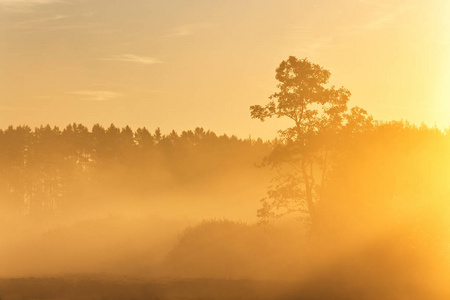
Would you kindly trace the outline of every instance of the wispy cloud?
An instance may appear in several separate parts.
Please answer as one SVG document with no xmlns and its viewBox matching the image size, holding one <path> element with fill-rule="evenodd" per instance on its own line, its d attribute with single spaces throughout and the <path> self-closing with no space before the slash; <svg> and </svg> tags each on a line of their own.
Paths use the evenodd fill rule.
<svg viewBox="0 0 450 300">
<path fill-rule="evenodd" d="M 177 37 L 188 36 L 193 35 L 196 31 L 197 29 L 204 28 L 210 25 L 206 24 L 202 24 L 188 24 L 182 25 L 173 29 L 172 31 L 165 35 L 168 37 Z"/>
<path fill-rule="evenodd" d="M 68 18 L 68 16 L 64 15 L 57 15 L 49 17 L 32 19 L 30 20 L 20 21 L 14 24 L 13 27 L 24 28 L 34 27 L 35 26 L 39 24 L 45 23 L 49 23 L 54 22 Z"/>
<path fill-rule="evenodd" d="M 155 89 L 137 89 L 133 90 L 133 92 L 140 93 L 145 93 L 158 94 L 169 93 L 171 92 L 167 90 Z"/>
<path fill-rule="evenodd" d="M 360 31 L 375 30 L 381 30 L 387 27 L 391 24 L 394 23 L 397 18 L 398 17 L 408 11 L 417 7 L 413 5 L 389 6 L 385 4 L 378 4 L 379 9 L 374 11 L 374 16 L 372 19 L 356 28 Z"/>
<path fill-rule="evenodd" d="M 19 30 L 24 32 L 45 31 L 52 31 L 73 30 L 94 29 L 103 25 L 97 22 L 92 22 L 89 14 L 79 14 L 71 15 L 57 14 L 38 18 L 27 19 L 18 21 L 8 26 L 13 30 Z"/>
<path fill-rule="evenodd" d="M 78 100 L 89 101 L 106 101 L 114 99 L 123 96 L 122 94 L 110 91 L 98 90 L 83 90 L 81 91 L 76 91 L 70 92 L 70 94 L 80 96 Z"/>
<path fill-rule="evenodd" d="M 134 63 L 149 65 L 157 64 L 162 62 L 157 58 L 145 56 L 130 54 L 123 54 L 119 55 L 115 55 L 107 58 L 103 58 L 100 60 L 113 61 L 118 61 Z"/>
<path fill-rule="evenodd" d="M 46 4 L 56 2 L 61 2 L 61 0 L 0 0 L 0 4 L 3 5 L 27 5 Z"/>
<path fill-rule="evenodd" d="M 302 46 L 302 50 L 312 52 L 330 46 L 339 39 L 351 36 L 362 34 L 373 31 L 380 31 L 392 25 L 400 15 L 416 7 L 412 5 L 390 5 L 379 2 L 368 0 L 359 0 L 360 3 L 364 5 L 370 5 L 373 7 L 371 15 L 367 17 L 367 21 L 363 23 L 350 25 L 331 29 L 322 34 L 318 33 L 315 27 L 311 26 L 297 26 L 292 28 L 288 35 L 288 38 L 301 41 Z"/>
<path fill-rule="evenodd" d="M 28 107 L 10 106 L 0 106 L 0 110 L 3 111 L 40 111 L 43 109 L 37 108 Z"/>
<path fill-rule="evenodd" d="M 51 4 L 54 3 L 62 2 L 65 0 L 0 0 L 0 8 L 1 8 L 13 11 L 18 11 L 39 5 Z"/>
<path fill-rule="evenodd" d="M 314 52 L 331 44 L 337 36 L 336 34 L 329 34 L 321 35 L 314 31 L 314 27 L 310 26 L 294 26 L 289 32 L 287 37 L 291 40 L 296 40 L 301 42 L 301 46 L 303 51 L 310 53 L 314 53 Z"/>
<path fill-rule="evenodd" d="M 387 8 L 391 6 L 390 5 L 376 0 L 359 0 L 358 2 L 362 4 L 366 4 L 371 5 L 375 7 L 383 8 Z"/>
</svg>

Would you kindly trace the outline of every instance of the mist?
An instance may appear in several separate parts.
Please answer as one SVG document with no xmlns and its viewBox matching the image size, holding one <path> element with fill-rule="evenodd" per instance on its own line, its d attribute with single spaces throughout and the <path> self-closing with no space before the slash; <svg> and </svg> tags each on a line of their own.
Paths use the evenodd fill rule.
<svg viewBox="0 0 450 300">
<path fill-rule="evenodd" d="M 233 134 L 219 134 L 201 127 L 179 131 L 163 132 L 159 127 L 153 128 L 95 124 L 89 127 L 78 122 L 64 126 L 42 125 L 33 128 L 27 125 L 10 126 L 0 130 L 0 300 L 55 299 L 330 299 L 449 299 L 450 261 L 450 184 L 450 130 L 402 121 L 380 121 L 362 107 L 350 105 L 351 90 L 330 84 L 331 71 L 307 59 L 290 56 L 275 69 L 276 89 L 267 102 L 250 105 L 249 118 L 266 123 L 280 118 L 277 137 L 266 140 L 256 137 L 241 138 Z M 83 101 L 108 102 L 124 97 L 120 92 L 79 90 L 68 94 L 85 97 Z M 151 65 L 164 63 L 156 58 L 126 54 L 111 56 L 100 61 Z M 32 22 L 56 22 L 70 17 L 60 16 L 54 19 L 39 19 Z M 187 26 L 181 34 L 191 36 L 191 27 Z"/>
<path fill-rule="evenodd" d="M 107 129 L 97 126 L 91 132 L 81 125 L 73 124 L 62 130 L 45 126 L 32 130 L 26 127 L 10 128 L 1 132 L 3 165 L 2 198 L 1 251 L 2 263 L 1 276 L 45 276 L 92 273 L 124 275 L 129 274 L 143 276 L 162 276 L 161 265 L 185 228 L 198 224 L 204 219 L 226 218 L 243 222 L 252 222 L 256 220 L 254 212 L 269 180 L 268 171 L 254 166 L 270 148 L 270 144 L 261 141 L 239 140 L 234 137 L 220 136 L 199 129 L 183 132 L 180 137 L 174 132 L 170 135 L 150 134 L 145 128 L 132 132 L 130 128 L 119 129 L 112 125 Z M 94 131 L 100 128 L 100 133 L 96 137 Z M 147 141 L 142 140 L 145 134 Z"/>
<path fill-rule="evenodd" d="M 0 230 L 1 242 L 0 257 L 2 278 L 101 278 L 138 278 L 150 281 L 168 277 L 174 280 L 249 280 L 253 282 L 271 282 L 273 298 L 316 295 L 320 299 L 328 297 L 360 297 L 367 299 L 391 295 L 443 298 L 449 294 L 445 284 L 449 274 L 448 188 L 450 139 L 447 134 L 435 128 L 417 127 L 401 122 L 379 124 L 355 136 L 341 147 L 332 170 L 327 176 L 328 184 L 313 224 L 303 209 L 283 216 L 261 216 L 261 204 L 267 203 L 266 186 L 276 186 L 281 177 L 279 168 L 267 166 L 267 156 L 282 143 L 221 136 L 200 129 L 167 135 L 148 133 L 150 144 L 145 145 L 137 131 L 113 127 L 90 130 L 81 125 L 69 125 L 63 130 L 47 126 L 32 130 L 26 127 L 9 128 L 1 132 L 2 154 L 2 213 Z M 275 211 L 282 211 L 294 195 L 280 188 L 284 200 Z M 73 137 L 75 127 L 81 134 Z M 96 137 L 93 132 L 102 129 Z"/>
</svg>

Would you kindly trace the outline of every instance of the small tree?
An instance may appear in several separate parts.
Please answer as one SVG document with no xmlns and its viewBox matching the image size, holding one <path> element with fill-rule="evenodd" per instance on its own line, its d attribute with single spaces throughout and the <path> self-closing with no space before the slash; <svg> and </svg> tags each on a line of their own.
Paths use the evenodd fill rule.
<svg viewBox="0 0 450 300">
<path fill-rule="evenodd" d="M 354 108 L 348 113 L 347 104 L 351 93 L 345 88 L 326 87 L 331 75 L 329 71 L 316 64 L 311 63 L 308 59 L 299 59 L 291 56 L 280 64 L 276 71 L 276 78 L 279 82 L 277 92 L 270 96 L 270 102 L 264 106 L 258 105 L 251 106 L 251 117 L 263 121 L 274 116 L 279 117 L 287 117 L 293 121 L 293 126 L 279 131 L 280 141 L 270 155 L 264 161 L 277 168 L 279 174 L 276 179 L 276 183 L 268 189 L 268 196 L 262 200 L 262 208 L 258 210 L 258 215 L 264 223 L 288 214 L 296 212 L 307 218 L 313 225 L 317 217 L 317 206 L 324 194 L 328 171 L 331 166 L 336 147 L 343 132 L 355 132 L 373 121 L 365 111 L 359 108 Z"/>
</svg>

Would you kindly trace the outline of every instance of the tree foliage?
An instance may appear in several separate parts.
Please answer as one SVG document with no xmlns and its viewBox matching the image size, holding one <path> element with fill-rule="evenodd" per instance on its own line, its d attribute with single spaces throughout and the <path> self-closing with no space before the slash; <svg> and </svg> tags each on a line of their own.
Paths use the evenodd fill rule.
<svg viewBox="0 0 450 300">
<path fill-rule="evenodd" d="M 280 64 L 276 71 L 276 78 L 279 82 L 278 91 L 270 96 L 270 100 L 265 106 L 255 105 L 250 107 L 251 117 L 263 121 L 270 117 L 287 118 L 292 121 L 292 126 L 285 129 L 279 130 L 281 141 L 270 155 L 266 159 L 266 163 L 278 168 L 279 174 L 274 184 L 268 191 L 268 196 L 262 200 L 262 208 L 257 212 L 263 221 L 269 221 L 291 213 L 296 212 L 314 222 L 318 205 L 324 193 L 328 174 L 337 153 L 337 149 L 344 138 L 344 134 L 352 135 L 373 126 L 373 120 L 364 109 L 356 107 L 349 110 L 347 105 L 350 97 L 350 92 L 346 89 L 328 85 L 331 73 L 317 64 L 312 63 L 307 59 L 298 59 L 291 56 Z"/>
</svg>

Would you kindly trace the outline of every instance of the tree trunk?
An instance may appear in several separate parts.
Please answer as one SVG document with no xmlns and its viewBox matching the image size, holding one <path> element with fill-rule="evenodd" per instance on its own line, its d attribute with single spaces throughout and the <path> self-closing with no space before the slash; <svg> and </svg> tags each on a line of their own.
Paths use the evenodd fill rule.
<svg viewBox="0 0 450 300">
<path fill-rule="evenodd" d="M 301 169 L 302 167 L 302 174 L 304 181 L 306 197 L 306 201 L 308 208 L 308 209 L 310 216 L 311 222 L 313 225 L 315 221 L 316 213 L 315 204 L 313 198 L 313 192 L 312 179 L 308 174 L 305 159 L 303 159 Z"/>
</svg>

